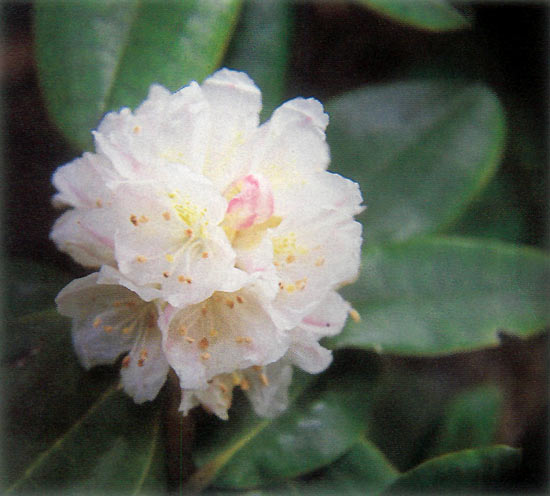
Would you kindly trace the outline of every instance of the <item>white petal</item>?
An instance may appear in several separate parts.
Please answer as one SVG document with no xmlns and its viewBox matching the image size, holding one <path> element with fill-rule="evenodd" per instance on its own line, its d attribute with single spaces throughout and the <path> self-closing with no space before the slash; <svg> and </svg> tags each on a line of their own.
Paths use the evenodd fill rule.
<svg viewBox="0 0 550 496">
<path fill-rule="evenodd" d="M 285 354 L 288 348 L 289 340 L 286 333 L 274 325 L 258 299 L 261 294 L 252 287 L 234 293 L 216 293 L 203 304 L 189 306 L 176 313 L 168 327 L 161 324 L 163 335 L 163 347 L 168 360 L 180 378 L 180 384 L 183 389 L 203 389 L 207 387 L 207 381 L 220 374 L 226 373 L 256 365 L 266 365 L 278 359 Z"/>
<path fill-rule="evenodd" d="M 126 361 L 123 361 L 123 366 L 121 370 L 122 385 L 125 391 L 133 398 L 136 403 L 141 403 L 154 399 L 165 382 L 169 367 L 161 347 L 161 334 L 157 327 L 155 326 L 144 329 L 140 336 L 136 341 Z"/>
<path fill-rule="evenodd" d="M 144 298 L 149 299 L 139 288 L 154 285 L 160 290 L 159 294 L 172 305 L 179 306 L 196 303 L 207 298 L 216 290 L 236 290 L 248 279 L 244 272 L 235 268 L 235 254 L 223 230 L 219 225 L 224 217 L 227 202 L 204 178 L 180 166 L 167 166 L 171 181 L 161 173 L 155 182 L 124 182 L 115 190 L 117 198 L 114 204 L 120 220 L 115 240 L 115 255 L 121 273 L 133 284 L 132 288 Z"/>
<path fill-rule="evenodd" d="M 50 236 L 60 250 L 70 255 L 79 263 L 86 267 L 95 268 L 103 264 L 114 264 L 114 232 L 117 226 L 112 216 L 106 215 L 103 208 L 94 209 L 76 209 L 65 212 L 54 224 Z"/>
<path fill-rule="evenodd" d="M 244 372 L 250 386 L 246 393 L 255 411 L 259 416 L 266 417 L 275 417 L 282 413 L 288 406 L 288 390 L 292 377 L 292 366 L 285 360 L 280 360 L 276 362 L 268 365 L 260 371 L 250 369 Z"/>
<path fill-rule="evenodd" d="M 231 376 L 226 374 L 222 374 L 213 378 L 206 390 L 182 390 L 182 397 L 179 410 L 183 412 L 183 415 L 187 415 L 190 409 L 200 404 L 208 411 L 215 414 L 220 418 L 224 420 L 228 420 L 228 410 L 231 405 L 232 399 L 233 382 Z"/>
<path fill-rule="evenodd" d="M 150 315 L 156 313 L 154 305 L 143 303 L 135 294 L 123 287 L 119 286 L 97 284 L 98 274 L 94 273 L 83 278 L 74 280 L 60 292 L 56 299 L 57 306 L 60 313 L 73 319 L 73 342 L 78 356 L 84 367 L 89 368 L 96 365 L 113 363 L 120 354 L 129 350 L 144 326 L 150 322 Z"/>
<path fill-rule="evenodd" d="M 206 152 L 206 140 L 210 123 L 208 104 L 199 86 L 194 82 L 173 94 L 158 85 L 152 85 L 148 98 L 132 115 L 127 108 L 118 113 L 107 114 L 94 135 L 98 151 L 108 156 L 121 176 L 128 179 L 138 179 L 156 174 L 161 164 L 166 161 L 185 165 L 197 172 L 201 172 Z"/>
<path fill-rule="evenodd" d="M 326 170 L 330 160 L 328 146 L 325 140 L 323 115 L 321 105 L 313 99 L 306 100 L 298 99 L 286 103 L 277 109 L 270 120 L 263 125 L 250 143 L 251 167 L 251 172 L 260 173 L 268 178 L 276 196 L 276 200 L 281 195 L 291 195 L 303 185 L 308 182 L 312 173 Z"/>
<path fill-rule="evenodd" d="M 52 182 L 59 192 L 54 196 L 53 201 L 55 206 L 63 206 L 67 205 L 75 207 L 95 208 L 105 204 L 110 200 L 111 195 L 97 169 L 109 168 L 109 162 L 103 157 L 95 154 L 85 153 L 82 157 L 75 160 L 68 164 L 57 169 L 53 176 Z"/>
<path fill-rule="evenodd" d="M 256 129 L 259 123 L 259 114 L 261 107 L 261 93 L 250 78 L 245 73 L 222 69 L 204 81 L 202 88 L 205 95 L 210 104 L 211 126 L 209 141 L 208 153 L 203 171 L 205 175 L 211 179 L 218 189 L 222 191 L 237 177 L 244 172 L 244 161 L 239 152 L 242 146 Z"/>
</svg>

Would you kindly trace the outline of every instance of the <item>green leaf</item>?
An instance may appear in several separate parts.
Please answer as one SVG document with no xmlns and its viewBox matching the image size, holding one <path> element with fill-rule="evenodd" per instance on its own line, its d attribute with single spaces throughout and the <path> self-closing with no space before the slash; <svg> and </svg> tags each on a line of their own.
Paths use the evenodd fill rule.
<svg viewBox="0 0 550 496">
<path fill-rule="evenodd" d="M 388 494 L 401 494 L 416 491 L 431 491 L 474 490 L 478 491 L 490 489 L 494 492 L 518 465 L 520 457 L 520 451 L 506 446 L 494 446 L 457 452 L 428 460 L 401 476 L 388 489 Z"/>
<path fill-rule="evenodd" d="M 494 443 L 499 423 L 502 404 L 502 394 L 496 386 L 490 385 L 483 385 L 470 390 L 460 393 L 448 406 L 444 415 L 444 421 L 437 435 L 433 454 L 437 455 L 465 449 L 487 446 Z"/>
<path fill-rule="evenodd" d="M 504 177 L 496 176 L 489 184 L 479 197 L 474 200 L 463 215 L 449 229 L 450 233 L 467 236 L 497 239 L 510 242 L 520 242 L 525 241 L 527 228 L 526 222 L 514 200 L 515 193 Z"/>
<path fill-rule="evenodd" d="M 17 258 L 11 258 L 4 263 L 5 273 L 5 284 L 6 312 L 11 316 L 20 316 L 35 312 L 52 309 L 57 293 L 73 278 L 69 275 L 62 272 L 49 265 L 39 263 L 29 259 Z"/>
<path fill-rule="evenodd" d="M 325 391 L 318 396 L 313 388 L 291 405 L 283 415 L 274 419 L 260 419 L 251 412 L 241 412 L 232 407 L 232 417 L 226 427 L 216 431 L 216 436 L 205 446 L 199 446 L 197 454 L 199 469 L 193 476 L 188 490 L 206 487 L 212 479 L 215 487 L 228 488 L 245 488 L 271 484 L 304 474 L 329 464 L 345 453 L 356 441 L 363 428 L 364 409 L 360 397 L 344 391 Z M 216 446 L 216 451 L 210 448 Z"/>
<path fill-rule="evenodd" d="M 404 24 L 425 30 L 438 32 L 445 31 L 462 29 L 469 26 L 468 21 L 454 8 L 445 0 L 355 0 L 381 14 Z"/>
<path fill-rule="evenodd" d="M 361 314 L 361 323 L 349 322 L 341 334 L 327 341 L 334 348 L 348 347 L 373 348 L 383 352 L 419 355 L 430 355 L 473 350 L 498 344 L 497 331 L 502 330 L 522 336 L 529 336 L 550 323 L 548 300 L 550 288 L 550 258 L 538 250 L 499 243 L 453 238 L 425 238 L 370 248 L 364 252 L 361 275 L 357 283 L 342 292 Z"/>
<path fill-rule="evenodd" d="M 367 239 L 370 244 L 391 240 L 402 240 L 421 233 L 432 232 L 443 229 L 461 214 L 494 173 L 501 157 L 504 139 L 504 116 L 500 103 L 491 91 L 479 84 L 465 84 L 436 81 L 418 81 L 360 88 L 334 99 L 326 106 L 331 119 L 327 132 L 332 155 L 332 170 L 359 182 L 368 208 L 359 218 L 365 222 Z"/>
<path fill-rule="evenodd" d="M 102 368 L 87 373 L 78 363 L 71 343 L 70 322 L 55 312 L 50 299 L 50 310 L 42 310 L 44 293 L 54 296 L 60 288 L 57 282 L 64 278 L 53 269 L 22 261 L 5 265 L 13 275 L 8 281 L 15 294 L 26 294 L 27 300 L 20 308 L 30 311 L 34 305 L 39 311 L 9 318 L 5 325 L 6 345 L 2 349 L 3 420 L 2 441 L 6 453 L 2 483 L 5 492 L 14 493 L 37 491 L 83 491 L 104 492 L 108 491 L 137 493 L 144 490 L 163 489 L 162 452 L 158 445 L 160 438 L 158 408 L 154 406 L 137 406 L 112 384 L 118 380 L 118 371 Z"/>
<path fill-rule="evenodd" d="M 374 444 L 363 438 L 342 457 L 325 470 L 319 480 L 304 484 L 304 492 L 309 491 L 314 494 L 328 494 L 351 495 L 367 494 L 371 495 L 378 494 L 398 477 L 399 473 L 391 464 Z"/>
<path fill-rule="evenodd" d="M 274 109 L 281 104 L 285 95 L 285 78 L 289 57 L 292 26 L 291 8 L 287 0 L 256 0 L 246 2 L 224 63 L 227 67 L 246 72 L 255 82 L 262 91 L 262 120 L 268 118 Z"/>
<path fill-rule="evenodd" d="M 201 80 L 212 72 L 221 61 L 239 12 L 240 0 L 190 0 L 155 2 L 132 0 L 121 2 L 113 0 L 84 0 L 76 2 L 37 2 L 35 16 L 36 53 L 40 80 L 50 115 L 71 143 L 81 148 L 89 148 L 91 143 L 91 130 L 95 128 L 104 113 L 125 106 L 134 107 L 144 100 L 151 83 L 160 83 L 173 91 L 185 85 L 192 79 Z"/>
</svg>

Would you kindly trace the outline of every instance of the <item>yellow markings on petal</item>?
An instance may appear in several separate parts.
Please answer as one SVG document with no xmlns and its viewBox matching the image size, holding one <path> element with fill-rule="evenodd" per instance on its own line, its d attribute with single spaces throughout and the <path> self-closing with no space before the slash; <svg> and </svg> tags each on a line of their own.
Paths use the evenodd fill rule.
<svg viewBox="0 0 550 496">
<path fill-rule="evenodd" d="M 131 357 L 128 355 L 126 355 L 123 359 L 121 364 L 122 368 L 127 368 L 129 365 L 131 361 Z"/>
<path fill-rule="evenodd" d="M 165 159 L 171 162 L 178 163 L 185 163 L 185 157 L 184 152 L 173 149 L 166 149 L 160 156 Z"/>
<path fill-rule="evenodd" d="M 361 317 L 358 311 L 352 308 L 352 309 L 349 310 L 349 314 L 351 318 L 355 323 L 359 323 L 361 321 Z"/>
<path fill-rule="evenodd" d="M 206 361 L 210 359 L 211 355 L 209 352 L 205 352 L 201 354 L 200 357 L 202 360 Z"/>
<path fill-rule="evenodd" d="M 170 254 L 166 254 L 165 257 L 166 260 L 170 263 L 174 262 L 174 256 Z"/>
<path fill-rule="evenodd" d="M 190 284 L 192 283 L 192 279 L 183 275 L 179 275 L 181 276 L 178 276 L 178 281 L 181 283 L 185 283 Z"/>
<path fill-rule="evenodd" d="M 171 216 L 170 212 L 166 211 L 162 213 L 162 215 L 165 220 L 168 221 L 170 220 Z"/>
<path fill-rule="evenodd" d="M 263 386 L 267 387 L 269 385 L 269 381 L 267 375 L 263 372 L 259 374 L 259 376 L 260 380 Z"/>
<path fill-rule="evenodd" d="M 185 339 L 187 342 L 191 344 L 195 342 L 195 339 L 191 337 L 187 336 L 186 335 Z"/>
<path fill-rule="evenodd" d="M 268 179 L 272 188 L 276 190 L 286 189 L 293 185 L 302 185 L 306 184 L 304 177 L 293 163 L 271 163 L 262 168 L 262 172 Z"/>
<path fill-rule="evenodd" d="M 216 337 L 219 334 L 217 330 L 216 329 L 212 329 L 209 331 L 209 335 L 212 337 Z"/>
<path fill-rule="evenodd" d="M 201 256 L 204 260 L 205 259 L 209 257 L 209 253 L 205 251 L 206 252 L 202 252 Z"/>
<path fill-rule="evenodd" d="M 243 377 L 241 380 L 239 385 L 243 391 L 247 391 L 250 389 L 250 385 L 247 379 Z"/>
<path fill-rule="evenodd" d="M 142 255 L 138 255 L 136 258 L 136 261 L 139 263 L 143 263 L 147 261 L 147 259 L 146 257 Z"/>
<path fill-rule="evenodd" d="M 284 287 L 285 291 L 289 294 L 291 294 L 295 292 L 297 288 L 296 288 L 295 284 L 291 283 L 289 284 L 285 284 Z"/>
<path fill-rule="evenodd" d="M 307 282 L 307 277 L 302 278 L 302 279 L 295 281 L 296 288 L 301 291 L 305 289 Z"/>
<path fill-rule="evenodd" d="M 137 126 L 134 126 L 133 131 L 134 134 L 139 134 L 141 130 L 141 127 L 139 125 L 135 125 Z"/>
<path fill-rule="evenodd" d="M 104 331 L 107 333 L 109 333 L 113 331 L 113 326 L 109 325 L 104 325 L 106 326 L 103 326 Z"/>
<path fill-rule="evenodd" d="M 291 254 L 289 254 L 286 258 L 286 263 L 288 264 L 293 263 L 296 259 L 295 255 Z"/>
<path fill-rule="evenodd" d="M 319 257 L 315 262 L 315 266 L 319 267 L 325 264 L 325 258 L 323 257 Z"/>
<path fill-rule="evenodd" d="M 296 255 L 302 255 L 308 253 L 308 249 L 304 246 L 297 243 L 296 233 L 290 232 L 283 236 L 276 236 L 272 238 L 273 251 L 276 256 L 291 256 L 296 257 Z"/>
<path fill-rule="evenodd" d="M 178 329 L 178 334 L 181 336 L 186 336 L 188 331 L 185 325 L 181 325 Z"/>
<path fill-rule="evenodd" d="M 102 321 L 100 317 L 98 317 L 94 320 L 93 325 L 93 327 L 96 328 L 98 328 L 101 324 Z"/>
<path fill-rule="evenodd" d="M 139 219 L 139 222 L 144 223 L 145 223 L 149 221 L 149 218 L 147 216 L 143 215 L 141 215 Z"/>
<path fill-rule="evenodd" d="M 136 215 L 132 214 L 130 217 L 130 221 L 134 226 L 138 226 L 138 219 Z"/>
<path fill-rule="evenodd" d="M 209 342 L 207 338 L 205 337 L 204 337 L 199 341 L 198 345 L 201 350 L 206 350 L 209 346 Z"/>
<path fill-rule="evenodd" d="M 248 344 L 252 343 L 252 338 L 248 337 L 244 337 L 244 342 Z"/>
</svg>

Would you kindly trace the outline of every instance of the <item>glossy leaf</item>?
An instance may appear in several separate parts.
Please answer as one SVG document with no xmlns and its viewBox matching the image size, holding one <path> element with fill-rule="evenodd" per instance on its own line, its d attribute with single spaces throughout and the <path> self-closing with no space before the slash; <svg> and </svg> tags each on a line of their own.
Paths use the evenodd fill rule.
<svg viewBox="0 0 550 496">
<path fill-rule="evenodd" d="M 322 475 L 319 480 L 304 484 L 304 491 L 313 494 L 331 494 L 350 495 L 367 494 L 371 495 L 378 494 L 399 476 L 399 472 L 390 463 L 375 445 L 364 439 L 362 439 L 341 458 L 327 468 Z"/>
<path fill-rule="evenodd" d="M 425 462 L 399 477 L 388 489 L 388 494 L 400 494 L 414 492 L 423 492 L 436 490 L 440 492 L 446 491 L 473 490 L 477 491 L 488 490 L 496 491 L 517 466 L 520 458 L 519 450 L 505 446 L 494 446 L 457 452 L 431 459 Z"/>
<path fill-rule="evenodd" d="M 441 428 L 436 436 L 434 454 L 438 455 L 459 450 L 487 446 L 494 443 L 500 420 L 502 401 L 502 394 L 496 386 L 483 385 L 474 389 L 466 391 L 460 394 L 448 405 Z"/>
<path fill-rule="evenodd" d="M 361 315 L 361 323 L 349 322 L 343 332 L 328 341 L 329 345 L 336 348 L 345 347 L 372 348 L 385 352 L 419 355 L 429 355 L 472 350 L 498 344 L 498 331 L 502 329 L 521 336 L 532 335 L 550 322 L 550 309 L 547 303 L 550 292 L 550 260 L 545 254 L 533 249 L 504 244 L 457 238 L 426 238 L 368 248 L 364 254 L 361 274 L 357 283 L 343 291 Z"/>
<path fill-rule="evenodd" d="M 491 91 L 479 84 L 463 84 L 438 81 L 418 81 L 360 88 L 329 101 L 327 108 L 331 120 L 327 132 L 332 155 L 331 170 L 352 178 L 360 183 L 367 209 L 359 218 L 366 223 L 366 242 L 370 244 L 392 240 L 402 240 L 418 234 L 440 230 L 457 218 L 493 175 L 502 154 L 504 133 L 504 117 L 499 101 Z"/>
<path fill-rule="evenodd" d="M 224 63 L 227 67 L 246 72 L 255 82 L 262 91 L 262 121 L 269 117 L 273 110 L 282 103 L 285 95 L 285 86 L 286 72 L 290 54 L 290 45 L 292 32 L 291 9 L 290 3 L 286 0 L 253 0 L 245 3 L 242 13 Z"/>
<path fill-rule="evenodd" d="M 460 29 L 468 27 L 469 23 L 448 1 L 444 0 L 357 0 L 362 4 L 392 19 L 407 25 L 426 30 L 439 32 Z"/>
<path fill-rule="evenodd" d="M 188 83 L 192 79 L 201 80 L 212 72 L 221 61 L 239 11 L 240 0 L 190 0 L 158 2 L 97 0 L 85 0 L 76 2 L 37 2 L 35 19 L 36 51 L 40 81 L 50 114 L 55 122 L 72 144 L 87 149 L 91 142 L 91 130 L 95 128 L 104 113 L 124 106 L 135 107 L 146 97 L 149 86 L 153 83 L 160 83 L 174 91 Z"/>
<path fill-rule="evenodd" d="M 512 186 L 502 177 L 496 176 L 489 184 L 479 197 L 472 202 L 464 213 L 449 229 L 450 233 L 466 236 L 488 238 L 517 243 L 526 241 L 527 226 L 525 219 L 514 200 L 514 194 Z"/>
<path fill-rule="evenodd" d="M 219 431 L 211 444 L 217 445 L 217 450 L 213 451 L 208 447 L 198 447 L 198 463 L 200 467 L 193 477 L 189 488 L 194 489 L 207 486 L 212 479 L 215 487 L 230 488 L 242 488 L 269 485 L 304 474 L 329 464 L 345 453 L 356 441 L 363 428 L 364 409 L 360 397 L 344 391 L 326 391 L 317 396 L 311 389 L 307 394 L 303 395 L 280 417 L 273 419 L 259 419 L 251 412 L 243 414 L 233 410 L 232 416 L 236 425 L 229 425 Z"/>
<path fill-rule="evenodd" d="M 87 373 L 78 363 L 71 343 L 70 322 L 56 313 L 51 300 L 49 312 L 42 310 L 43 301 L 34 299 L 44 287 L 53 297 L 61 287 L 55 282 L 64 279 L 53 269 L 31 264 L 24 270 L 24 262 L 19 260 L 17 274 L 8 287 L 16 291 L 12 298 L 22 291 L 28 298 L 23 308 L 30 311 L 35 304 L 39 312 L 10 317 L 5 325 L 6 345 L 2 351 L 2 376 L 4 409 L 2 439 L 5 450 L 3 488 L 7 494 L 35 491 L 66 491 L 123 492 L 136 493 L 142 490 L 161 490 L 164 486 L 162 451 L 158 444 L 160 437 L 158 408 L 150 406 L 137 406 L 121 392 L 117 391 L 118 371 L 104 368 Z M 47 281 L 41 277 L 46 273 L 52 278 Z M 7 264 L 13 270 L 15 264 Z"/>
</svg>

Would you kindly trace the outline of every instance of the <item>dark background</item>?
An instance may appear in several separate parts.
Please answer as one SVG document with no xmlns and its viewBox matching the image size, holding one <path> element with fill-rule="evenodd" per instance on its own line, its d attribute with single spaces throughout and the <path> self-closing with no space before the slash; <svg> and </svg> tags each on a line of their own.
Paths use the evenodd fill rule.
<svg viewBox="0 0 550 496">
<path fill-rule="evenodd" d="M 296 16 L 291 51 L 292 57 L 288 76 L 288 96 L 314 96 L 322 100 L 363 84 L 384 82 L 416 76 L 450 77 L 485 81 L 498 95 L 505 107 L 508 121 L 507 147 L 499 174 L 507 186 L 507 195 L 523 220 L 519 242 L 543 248 L 548 248 L 548 7 L 541 3 L 526 4 L 472 3 L 461 7 L 473 20 L 472 30 L 444 34 L 428 33 L 398 24 L 356 5 L 300 2 L 295 8 Z M 9 257 L 27 257 L 56 264 L 60 268 L 82 276 L 82 269 L 58 252 L 47 237 L 58 213 L 49 204 L 54 191 L 49 181 L 55 168 L 78 156 L 80 151 L 71 149 L 49 120 L 40 93 L 33 54 L 32 5 L 18 2 L 2 4 L 3 32 L 2 62 L 3 146 L 4 252 Z M 506 339 L 498 349 L 435 359 L 395 359 L 395 366 L 437 376 L 439 380 L 457 387 L 478 382 L 487 377 L 497 377 L 506 392 L 506 410 L 499 435 L 500 441 L 524 448 L 524 460 L 521 470 L 510 482 L 510 489 L 541 490 L 548 485 L 548 360 L 547 335 L 525 342 Z"/>
</svg>

